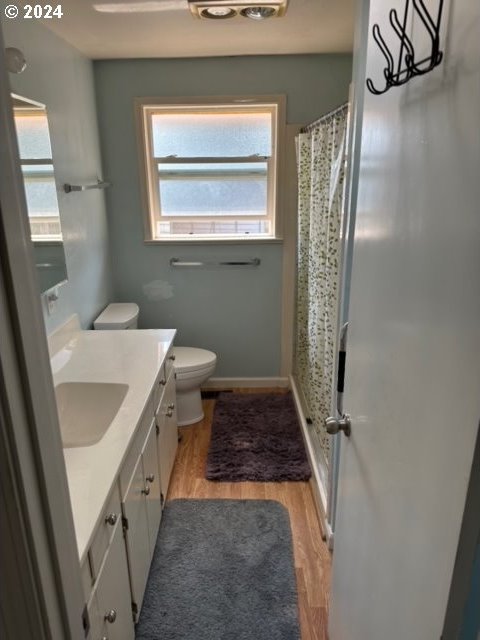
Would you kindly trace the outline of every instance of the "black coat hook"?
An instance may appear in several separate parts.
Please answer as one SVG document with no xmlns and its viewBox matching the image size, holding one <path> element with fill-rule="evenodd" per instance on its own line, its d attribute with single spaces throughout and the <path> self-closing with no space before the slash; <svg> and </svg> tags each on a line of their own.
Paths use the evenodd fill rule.
<svg viewBox="0 0 480 640">
<path fill-rule="evenodd" d="M 422 0 L 412 0 L 413 10 L 413 17 L 418 16 L 423 24 L 431 42 L 431 50 L 428 56 L 420 60 L 416 60 L 415 49 L 413 43 L 406 33 L 410 7 L 410 0 L 406 0 L 402 24 L 395 9 L 391 9 L 389 13 L 389 22 L 394 32 L 400 40 L 400 47 L 396 70 L 394 58 L 380 31 L 378 24 L 374 24 L 372 30 L 373 37 L 386 61 L 386 66 L 383 71 L 386 83 L 384 88 L 377 89 L 369 77 L 365 82 L 370 92 L 376 95 L 380 95 L 388 91 L 391 87 L 403 85 L 413 77 L 427 73 L 440 64 L 443 58 L 443 53 L 440 49 L 440 30 L 443 4 L 443 0 L 439 0 L 439 6 L 436 21 L 434 21 Z"/>
</svg>

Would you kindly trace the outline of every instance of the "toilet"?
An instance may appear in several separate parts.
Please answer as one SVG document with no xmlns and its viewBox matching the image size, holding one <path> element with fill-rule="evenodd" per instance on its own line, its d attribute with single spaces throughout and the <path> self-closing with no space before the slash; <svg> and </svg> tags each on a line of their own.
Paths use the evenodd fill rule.
<svg viewBox="0 0 480 640">
<path fill-rule="evenodd" d="M 174 347 L 173 351 L 176 380 L 177 412 L 178 426 L 186 426 L 197 422 L 203 419 L 204 415 L 202 406 L 200 389 L 202 384 L 213 374 L 216 364 L 216 354 L 208 350 L 191 347 Z M 139 308 L 136 303 L 110 303 L 94 321 L 94 329 L 99 330 L 130 330 L 137 329 L 138 325 Z"/>
<path fill-rule="evenodd" d="M 216 353 L 196 347 L 173 347 L 173 353 L 175 357 L 174 364 L 176 376 L 177 408 L 178 426 L 190 425 L 203 419 L 204 415 L 202 406 L 200 389 L 202 384 L 213 374 L 216 364 Z"/>
</svg>

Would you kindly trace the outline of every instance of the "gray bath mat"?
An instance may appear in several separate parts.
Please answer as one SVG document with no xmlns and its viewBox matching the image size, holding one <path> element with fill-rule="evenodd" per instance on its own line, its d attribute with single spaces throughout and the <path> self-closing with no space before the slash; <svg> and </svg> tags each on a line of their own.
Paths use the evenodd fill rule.
<svg viewBox="0 0 480 640">
<path fill-rule="evenodd" d="M 302 481 L 310 479 L 311 473 L 291 394 L 249 394 L 231 393 L 220 395 L 215 405 L 210 446 L 207 459 L 206 478 L 210 480 L 233 482 L 240 481 Z"/>
<path fill-rule="evenodd" d="M 168 502 L 163 515 L 139 622 L 136 631 L 136 640 L 300 640 L 300 635 L 297 610 L 297 599 L 290 526 L 288 512 L 280 503 L 268 500 L 190 500 L 181 499 Z"/>
</svg>

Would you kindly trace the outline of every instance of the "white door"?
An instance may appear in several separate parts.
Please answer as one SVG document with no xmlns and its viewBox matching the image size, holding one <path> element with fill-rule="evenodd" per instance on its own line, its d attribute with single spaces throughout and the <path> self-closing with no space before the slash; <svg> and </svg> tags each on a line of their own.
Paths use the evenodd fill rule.
<svg viewBox="0 0 480 640">
<path fill-rule="evenodd" d="M 125 534 L 132 598 L 138 613 L 140 612 L 148 576 L 151 558 L 149 535 L 149 525 L 144 493 L 146 486 L 143 469 L 142 458 L 141 455 L 138 460 L 127 491 L 122 502 L 122 511 L 128 522 L 128 527 Z"/>
<path fill-rule="evenodd" d="M 111 640 L 133 640 L 134 633 L 128 571 L 122 535 L 122 529 L 120 521 L 116 526 L 115 531 L 100 574 L 96 591 L 99 619 L 102 631 L 98 638 L 107 638 Z M 91 640 L 97 640 L 92 634 Z"/>
<path fill-rule="evenodd" d="M 161 476 L 161 488 L 164 500 L 167 496 L 168 488 L 178 446 L 178 436 L 177 417 L 176 402 L 175 377 L 172 371 L 169 377 L 165 390 L 161 408 L 157 418 L 157 423 L 159 427 L 158 450 L 159 461 Z"/>
<path fill-rule="evenodd" d="M 441 636 L 456 553 L 480 414 L 480 126 L 480 41 L 478 34 L 480 3 L 459 0 L 444 7 L 448 36 L 444 62 L 432 72 L 379 96 L 365 92 L 359 190 L 351 291 L 349 334 L 344 404 L 346 412 L 351 414 L 352 436 L 342 438 L 329 631 L 331 640 L 438 640 Z M 373 0 L 370 4 L 370 25 L 378 23 L 387 43 L 394 42 L 388 20 L 390 5 L 400 12 L 405 2 Z M 382 86 L 384 61 L 369 31 L 366 75 Z M 426 36 L 416 20 L 415 31 L 427 51 Z"/>
<path fill-rule="evenodd" d="M 145 481 L 145 502 L 147 514 L 150 555 L 150 560 L 153 556 L 155 547 L 162 513 L 161 490 L 161 481 L 159 471 L 159 464 L 157 452 L 157 445 L 156 424 L 153 420 L 142 453 L 143 472 Z"/>
</svg>

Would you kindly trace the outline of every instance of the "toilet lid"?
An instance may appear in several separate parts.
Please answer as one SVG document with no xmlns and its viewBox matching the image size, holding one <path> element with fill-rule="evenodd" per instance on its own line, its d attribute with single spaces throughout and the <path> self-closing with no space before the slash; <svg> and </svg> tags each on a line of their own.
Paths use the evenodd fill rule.
<svg viewBox="0 0 480 640">
<path fill-rule="evenodd" d="M 186 372 L 198 370 L 207 367 L 216 363 L 216 353 L 201 348 L 183 347 L 174 347 L 173 352 L 175 356 L 174 367 L 177 372 Z"/>
</svg>

